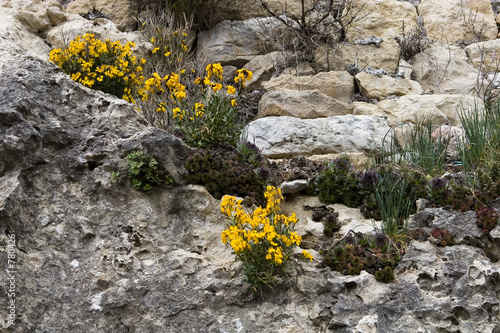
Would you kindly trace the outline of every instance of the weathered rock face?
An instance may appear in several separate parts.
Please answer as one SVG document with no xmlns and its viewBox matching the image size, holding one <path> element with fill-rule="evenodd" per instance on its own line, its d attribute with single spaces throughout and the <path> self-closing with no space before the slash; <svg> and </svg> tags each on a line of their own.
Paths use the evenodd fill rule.
<svg viewBox="0 0 500 333">
<path fill-rule="evenodd" d="M 406 95 L 396 99 L 385 100 L 375 104 L 378 108 L 376 115 L 382 110 L 387 117 L 388 123 L 392 126 L 400 122 L 417 122 L 426 119 L 430 120 L 435 124 L 445 124 L 460 125 L 459 112 L 462 110 L 467 110 L 478 105 L 477 99 L 469 95 Z"/>
<path fill-rule="evenodd" d="M 315 75 L 296 76 L 287 74 L 281 75 L 264 83 L 263 86 L 266 91 L 287 90 L 316 90 L 326 95 L 342 102 L 349 103 L 352 99 L 352 95 L 354 91 L 354 83 L 353 78 L 347 71 L 332 71 L 328 72 L 322 72 Z"/>
<path fill-rule="evenodd" d="M 369 99 L 384 99 L 389 96 L 398 96 L 414 94 L 418 95 L 423 93 L 423 89 L 418 82 L 407 79 L 395 79 L 388 76 L 379 76 L 363 72 L 359 72 L 355 77 L 357 83 L 360 89 L 362 95 Z"/>
<path fill-rule="evenodd" d="M 198 35 L 198 54 L 208 62 L 214 63 L 220 63 L 223 65 L 232 65 L 238 67 L 242 67 L 255 56 L 265 54 L 271 51 L 277 51 L 276 46 L 269 43 L 266 39 L 266 33 L 279 29 L 281 24 L 277 19 L 271 18 L 256 18 L 243 21 L 223 21 L 211 30 L 202 32 Z"/>
<path fill-rule="evenodd" d="M 137 26 L 137 22 L 133 15 L 137 18 L 138 13 L 132 9 L 130 1 L 124 0 L 99 0 L 90 2 L 83 0 L 73 0 L 66 8 L 67 13 L 75 14 L 86 13 L 95 7 L 98 10 L 105 14 L 110 16 L 110 18 L 115 24 L 120 31 L 131 31 L 135 30 Z"/>
<path fill-rule="evenodd" d="M 269 92 L 263 95 L 259 103 L 258 117 L 277 116 L 287 116 L 300 118 L 304 119 L 322 117 L 328 117 L 348 114 L 352 113 L 352 108 L 347 104 L 314 90 L 294 91 L 296 90 L 282 90 Z"/>
<path fill-rule="evenodd" d="M 258 119 L 247 125 L 248 141 L 254 143 L 261 150 L 263 155 L 270 158 L 281 158 L 305 155 L 351 152 L 373 153 L 380 149 L 385 136 L 390 130 L 386 122 L 382 117 L 345 115 L 333 117 L 313 119 L 300 119 L 292 117 L 269 117 Z"/>
<path fill-rule="evenodd" d="M 452 0 L 448 1 L 432 0 L 422 0 L 418 6 L 418 14 L 423 17 L 425 29 L 429 38 L 440 40 L 444 38 L 451 44 L 462 41 L 478 41 L 496 39 L 498 32 L 490 0 Z"/>
<path fill-rule="evenodd" d="M 465 47 L 465 51 L 470 61 L 476 69 L 480 69 L 485 72 L 493 72 L 498 69 L 498 62 L 500 59 L 500 40 L 496 39 L 491 41 L 481 42 L 472 44 Z"/>
<path fill-rule="evenodd" d="M 355 64 L 363 68 L 370 67 L 378 69 L 382 68 L 391 73 L 396 73 L 398 69 L 400 48 L 397 42 L 393 40 L 385 40 L 378 45 L 372 44 L 361 44 L 347 43 L 338 45 L 335 49 L 322 46 L 318 48 L 315 54 L 315 60 L 320 67 L 324 69 L 336 71 L 345 71 L 350 64 Z"/>
<path fill-rule="evenodd" d="M 364 0 L 353 2 L 354 6 L 349 9 L 349 13 L 345 13 L 344 23 L 351 22 L 346 27 L 346 36 L 347 40 L 352 41 L 368 38 L 374 36 L 387 39 L 391 39 L 402 34 L 404 29 L 404 33 L 409 33 L 416 29 L 417 23 L 417 12 L 415 6 L 409 3 L 393 0 L 376 1 Z"/>
<path fill-rule="evenodd" d="M 457 46 L 449 45 L 445 43 L 435 43 L 422 52 L 416 55 L 413 60 L 413 65 L 415 80 L 419 82 L 425 90 L 429 89 L 438 94 L 475 94 L 478 76 L 477 70 L 468 62 L 467 56 L 464 50 Z"/>
</svg>

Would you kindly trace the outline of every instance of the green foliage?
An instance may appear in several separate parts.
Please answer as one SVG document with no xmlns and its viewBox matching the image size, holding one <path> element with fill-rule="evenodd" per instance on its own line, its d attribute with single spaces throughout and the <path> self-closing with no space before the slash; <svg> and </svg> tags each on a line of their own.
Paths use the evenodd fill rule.
<svg viewBox="0 0 500 333">
<path fill-rule="evenodd" d="M 415 200 L 412 192 L 409 186 L 409 181 L 392 171 L 381 174 L 375 188 L 375 196 L 378 208 L 380 208 L 382 224 L 382 232 L 387 235 L 391 236 L 400 233 L 404 233 L 406 230 L 406 222 L 412 210 Z"/>
<path fill-rule="evenodd" d="M 133 188 L 137 190 L 148 191 L 154 187 L 163 185 L 170 186 L 174 184 L 174 181 L 167 171 L 160 169 L 156 160 L 152 157 L 140 151 L 133 151 L 125 157 L 129 164 L 129 171 L 128 175 L 132 183 Z"/>
<path fill-rule="evenodd" d="M 340 158 L 331 161 L 330 163 L 326 164 L 322 171 L 319 173 L 315 181 L 315 185 L 320 200 L 325 203 L 341 203 L 351 207 L 356 207 L 361 203 L 360 199 L 361 199 L 357 191 L 357 175 L 352 165 L 347 158 Z"/>
<path fill-rule="evenodd" d="M 338 271 L 345 275 L 356 275 L 360 274 L 361 270 L 365 270 L 369 273 L 375 275 L 376 279 L 382 282 L 390 282 L 394 280 L 393 270 L 404 254 L 406 243 L 400 240 L 394 240 L 383 234 L 363 234 L 350 231 L 345 237 L 336 243 L 330 248 L 320 252 L 323 257 L 323 263 L 328 266 L 333 270 Z"/>
<path fill-rule="evenodd" d="M 235 148 L 228 145 L 219 145 L 210 148 L 204 151 L 200 150 L 187 160 L 185 167 L 188 172 L 187 180 L 191 183 L 204 185 L 215 198 L 220 199 L 225 194 L 229 194 L 244 197 L 248 196 L 263 204 L 264 198 L 262 194 L 264 192 L 266 183 L 270 181 L 271 175 L 270 171 L 266 166 L 264 159 L 259 155 L 255 159 L 261 161 L 257 167 L 253 164 L 247 162 L 238 152 Z"/>
</svg>

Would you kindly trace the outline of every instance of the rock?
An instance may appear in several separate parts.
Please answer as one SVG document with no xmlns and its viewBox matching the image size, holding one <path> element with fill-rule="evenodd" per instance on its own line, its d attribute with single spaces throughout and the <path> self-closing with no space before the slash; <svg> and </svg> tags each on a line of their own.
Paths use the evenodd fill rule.
<svg viewBox="0 0 500 333">
<path fill-rule="evenodd" d="M 71 20 L 50 29 L 47 34 L 47 42 L 54 48 L 64 48 L 69 45 L 69 41 L 73 40 L 78 36 L 82 36 L 87 33 L 94 34 L 95 38 L 103 40 L 108 39 L 108 38 L 113 41 L 120 41 L 123 46 L 128 42 L 133 42 L 136 46 L 133 50 L 140 59 L 146 51 L 152 49 L 152 44 L 145 40 L 140 32 L 120 32 L 112 21 L 104 18 L 100 18 L 90 21 L 79 16 L 73 16 Z"/>
<path fill-rule="evenodd" d="M 464 108 L 474 108 L 479 103 L 477 99 L 469 95 L 406 95 L 396 99 L 380 101 L 377 105 L 378 109 L 375 114 L 379 115 L 381 110 L 387 117 L 388 123 L 392 126 L 400 122 L 410 122 L 415 123 L 424 119 L 429 119 L 434 125 L 449 124 L 456 126 L 461 125 L 458 112 Z"/>
<path fill-rule="evenodd" d="M 328 72 L 322 72 L 315 75 L 296 76 L 285 74 L 272 79 L 262 85 L 266 91 L 293 90 L 316 90 L 323 94 L 345 103 L 350 103 L 352 99 L 352 95 L 354 91 L 354 82 L 352 77 L 347 71 L 332 71 Z"/>
<path fill-rule="evenodd" d="M 248 90 L 255 90 L 263 88 L 262 84 L 267 81 L 273 76 L 277 69 L 284 66 L 286 61 L 285 56 L 282 52 L 276 51 L 263 55 L 257 55 L 244 66 L 245 68 L 253 73 L 251 82 L 247 83 L 245 88 Z"/>
<path fill-rule="evenodd" d="M 345 71 L 349 65 L 354 63 L 361 67 L 383 68 L 390 73 L 396 73 L 398 69 L 399 61 L 400 48 L 397 42 L 393 40 L 384 40 L 379 47 L 373 44 L 367 44 L 369 45 L 347 43 L 339 44 L 338 48 L 333 49 L 323 46 L 319 47 L 315 53 L 315 60 L 318 66 L 326 70 L 341 71 Z"/>
<path fill-rule="evenodd" d="M 127 0 L 114 0 L 110 1 L 106 0 L 100 0 L 89 2 L 85 0 L 75 0 L 66 6 L 67 13 L 76 14 L 86 13 L 95 8 L 105 14 L 110 16 L 110 19 L 120 31 L 128 32 L 136 30 L 137 26 L 137 22 L 135 18 L 138 14 L 131 5 L 131 3 Z"/>
<path fill-rule="evenodd" d="M 452 0 L 448 1 L 432 0 L 422 0 L 418 6 L 418 14 L 423 17 L 425 28 L 427 32 L 427 37 L 439 40 L 445 38 L 448 43 L 453 44 L 459 42 L 463 42 L 489 40 L 497 38 L 498 30 L 495 20 L 495 16 L 492 10 L 491 2 L 488 0 Z"/>
<path fill-rule="evenodd" d="M 398 72 L 400 75 L 402 77 L 406 79 L 411 79 L 411 76 L 413 72 L 413 66 L 403 59 L 400 59 L 399 63 L 399 67 Z"/>
<path fill-rule="evenodd" d="M 355 1 L 353 8 L 349 8 L 349 13 L 344 12 L 346 15 L 343 19 L 344 24 L 348 23 L 345 28 L 346 39 L 351 42 L 373 36 L 380 37 L 389 40 L 402 34 L 404 25 L 404 32 L 409 33 L 417 29 L 417 12 L 415 6 L 409 3 L 393 0 L 375 1 L 365 0 Z"/>
<path fill-rule="evenodd" d="M 277 47 L 268 41 L 265 34 L 271 31 L 280 29 L 281 24 L 276 18 L 256 18 L 243 21 L 223 21 L 210 30 L 198 33 L 198 42 L 197 47 L 199 56 L 209 63 L 221 63 L 221 65 L 232 65 L 241 68 L 254 57 L 258 55 L 262 55 L 277 50 Z"/>
<path fill-rule="evenodd" d="M 484 72 L 493 72 L 498 71 L 498 62 L 500 59 L 500 55 L 497 54 L 500 52 L 500 40 L 493 40 L 471 44 L 465 47 L 465 51 L 469 60 L 473 65 L 475 69 L 480 70 Z"/>
<path fill-rule="evenodd" d="M 362 95 L 369 99 L 384 99 L 392 95 L 400 96 L 405 95 L 411 95 L 413 94 L 418 95 L 423 93 L 423 89 L 418 82 L 407 79 L 395 79 L 388 76 L 381 76 L 381 77 L 363 72 L 359 72 L 355 77 L 357 83 L 360 88 Z"/>
<path fill-rule="evenodd" d="M 439 94 L 473 94 L 477 89 L 478 72 L 469 62 L 464 50 L 457 46 L 454 46 L 443 43 L 435 43 L 424 51 L 416 55 L 413 60 L 413 65 L 415 80 L 419 82 L 424 90 L 429 89 Z"/>
<path fill-rule="evenodd" d="M 292 90 L 282 90 L 265 93 L 262 97 L 259 103 L 258 117 L 281 116 L 287 116 L 305 119 L 321 117 L 327 117 L 350 114 L 352 110 L 348 104 L 339 101 L 317 91 L 311 90 L 298 91 Z"/>
<path fill-rule="evenodd" d="M 39 34 L 46 32 L 50 28 L 66 20 L 66 16 L 61 5 L 57 1 L 53 0 L 46 1 L 40 0 L 32 0 L 24 2 L 19 2 L 12 7 L 15 11 L 13 16 L 24 25 L 27 26 L 32 33 Z"/>
<path fill-rule="evenodd" d="M 290 194 L 297 193 L 307 188 L 309 184 L 308 180 L 306 179 L 298 179 L 296 180 L 284 182 L 278 186 L 281 188 L 283 194 Z"/>
<path fill-rule="evenodd" d="M 361 152 L 367 154 L 373 153 L 380 149 L 384 137 L 390 130 L 385 119 L 373 116 L 360 116 L 347 115 L 316 119 L 300 119 L 286 116 L 278 117 L 267 117 L 256 120 L 247 125 L 248 141 L 253 142 L 261 149 L 263 156 L 270 158 L 287 158 L 302 155 L 306 156 L 316 154 L 351 152 Z"/>
</svg>

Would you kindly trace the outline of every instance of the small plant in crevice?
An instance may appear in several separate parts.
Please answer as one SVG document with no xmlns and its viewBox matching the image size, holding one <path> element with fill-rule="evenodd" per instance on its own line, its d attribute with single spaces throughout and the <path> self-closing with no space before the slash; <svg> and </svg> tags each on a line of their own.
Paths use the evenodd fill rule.
<svg viewBox="0 0 500 333">
<path fill-rule="evenodd" d="M 484 235 L 488 235 L 496 226 L 498 222 L 498 215 L 494 209 L 490 207 L 487 206 L 480 209 L 476 210 L 476 225 L 480 228 L 481 228 Z"/>
<path fill-rule="evenodd" d="M 453 245 L 455 244 L 454 237 L 448 230 L 443 228 L 436 227 L 432 229 L 431 228 L 430 233 L 429 240 L 435 244 L 442 247 L 447 246 Z"/>
<path fill-rule="evenodd" d="M 323 205 L 324 206 L 316 207 L 312 208 L 312 220 L 316 222 L 323 222 L 324 226 L 324 235 L 327 237 L 333 237 L 334 232 L 338 231 L 341 227 L 338 217 L 339 216 L 338 212 L 335 212 L 333 208 L 329 208 Z"/>
<path fill-rule="evenodd" d="M 259 203 L 264 203 L 263 193 L 266 185 L 271 182 L 272 175 L 264 160 L 257 151 L 254 161 L 261 160 L 260 164 L 255 165 L 246 161 L 245 156 L 241 156 L 236 148 L 228 145 L 221 144 L 205 150 L 200 150 L 188 159 L 184 167 L 188 172 L 187 181 L 190 183 L 203 185 L 215 198 L 220 199 L 223 195 L 228 194 L 244 197 L 248 196 L 254 199 Z"/>
<path fill-rule="evenodd" d="M 354 232 L 351 230 L 344 238 L 334 244 L 331 248 L 321 251 L 323 258 L 323 264 L 329 267 L 333 270 L 338 271 L 345 275 L 359 275 L 362 270 L 374 275 L 377 280 L 383 282 L 390 282 L 394 280 L 394 275 L 393 271 L 405 253 L 406 249 L 406 243 L 402 240 L 394 240 L 385 235 L 380 233 L 374 234 L 366 234 Z"/>
<path fill-rule="evenodd" d="M 153 187 L 164 186 L 170 186 L 174 184 L 173 178 L 170 175 L 167 170 L 162 170 L 155 159 L 141 151 L 136 150 L 128 154 L 126 158 L 129 164 L 129 168 L 128 177 L 130 178 L 133 188 L 137 190 L 150 191 Z"/>
<path fill-rule="evenodd" d="M 342 203 L 349 207 L 357 207 L 361 202 L 361 198 L 357 190 L 357 174 L 350 161 L 346 158 L 338 158 L 324 165 L 322 170 L 318 175 L 315 181 L 315 187 L 320 200 L 325 203 Z"/>
<path fill-rule="evenodd" d="M 250 215 L 241 208 L 241 201 L 232 196 L 224 196 L 221 203 L 221 212 L 230 219 L 229 227 L 222 232 L 221 239 L 223 244 L 228 244 L 232 247 L 235 260 L 242 262 L 246 281 L 250 286 L 250 290 L 256 293 L 261 293 L 264 287 L 272 287 L 287 270 L 295 247 L 300 245 L 302 240 L 294 229 L 298 221 L 294 213 L 287 215 L 281 210 L 281 204 L 283 197 L 279 188 L 268 186 L 264 195 L 266 202 L 265 206 L 258 206 Z M 314 257 L 304 249 L 301 256 L 312 261 Z"/>
</svg>

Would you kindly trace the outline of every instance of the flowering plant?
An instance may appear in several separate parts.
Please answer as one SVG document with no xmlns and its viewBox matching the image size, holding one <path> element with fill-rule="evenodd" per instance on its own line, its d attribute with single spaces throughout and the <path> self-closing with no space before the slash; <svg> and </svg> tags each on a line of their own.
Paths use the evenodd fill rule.
<svg viewBox="0 0 500 333">
<path fill-rule="evenodd" d="M 235 146 L 242 126 L 236 121 L 237 100 L 246 82 L 251 80 L 252 73 L 244 69 L 236 71 L 235 86 L 229 85 L 223 86 L 223 69 L 221 64 L 209 64 L 206 68 L 207 75 L 203 78 L 198 77 L 194 82 L 195 86 L 202 92 L 197 95 L 194 91 L 192 96 L 188 96 L 186 92 L 186 86 L 179 82 L 179 74 L 173 73 L 162 78 L 158 73 L 153 73 L 153 77 L 145 81 L 145 89 L 148 95 L 153 95 L 161 101 L 156 109 L 156 113 L 165 113 L 177 131 L 181 133 L 185 142 L 191 146 L 200 147 L 206 147 L 213 143 L 225 142 Z"/>
<path fill-rule="evenodd" d="M 132 48 L 136 46 L 133 42 L 129 42 L 125 45 L 121 45 L 120 41 L 111 42 L 108 38 L 104 41 L 95 38 L 94 34 L 86 34 L 82 37 L 78 36 L 75 40 L 72 40 L 66 49 L 53 49 L 49 55 L 49 60 L 58 66 L 74 80 L 90 88 L 102 91 L 124 99 L 129 102 L 135 103 L 134 97 L 146 98 L 145 91 L 142 86 L 144 81 L 143 70 L 141 66 L 146 61 L 142 58 L 139 62 L 136 57 L 132 55 Z"/>
<path fill-rule="evenodd" d="M 224 244 L 230 244 L 236 256 L 235 260 L 243 263 L 247 282 L 255 292 L 259 292 L 264 285 L 269 286 L 276 281 L 278 277 L 285 269 L 295 246 L 300 245 L 302 239 L 294 230 L 297 220 L 295 213 L 289 216 L 284 215 L 281 210 L 281 203 L 283 197 L 279 188 L 268 186 L 264 195 L 267 200 L 266 208 L 258 207 L 251 214 L 247 214 L 241 207 L 241 201 L 232 196 L 224 196 L 221 203 L 221 210 L 223 214 L 230 218 L 230 227 L 222 232 L 221 239 Z M 312 255 L 304 250 L 302 254 L 304 258 L 312 260 Z"/>
</svg>

